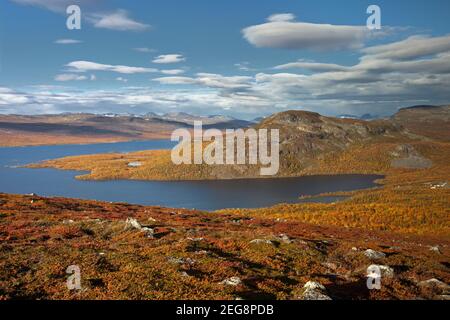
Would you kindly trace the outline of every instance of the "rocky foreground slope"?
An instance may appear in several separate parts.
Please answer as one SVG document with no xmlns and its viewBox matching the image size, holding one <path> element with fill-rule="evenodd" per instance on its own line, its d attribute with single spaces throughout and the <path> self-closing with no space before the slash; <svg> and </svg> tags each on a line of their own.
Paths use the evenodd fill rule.
<svg viewBox="0 0 450 320">
<path fill-rule="evenodd" d="M 16 196 L 0 194 L 0 299 L 293 299 L 297 300 L 322 299 L 449 299 L 449 241 L 433 236 L 400 235 L 386 232 L 307 224 L 292 220 L 253 217 L 237 214 L 215 214 L 192 211 L 57 198 L 51 199 L 35 196 Z M 73 264 L 81 269 L 81 290 L 69 291 L 66 285 L 66 269 Z M 381 290 L 368 290 L 366 283 L 367 267 L 377 265 L 382 272 Z"/>
</svg>

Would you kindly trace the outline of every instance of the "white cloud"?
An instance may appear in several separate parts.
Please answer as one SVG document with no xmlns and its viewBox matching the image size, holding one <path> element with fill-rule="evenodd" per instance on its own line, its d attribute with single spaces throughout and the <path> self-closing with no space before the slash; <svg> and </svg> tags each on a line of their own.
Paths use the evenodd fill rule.
<svg viewBox="0 0 450 320">
<path fill-rule="evenodd" d="M 82 41 L 74 39 L 58 39 L 53 43 L 58 44 L 68 45 L 71 44 L 78 44 L 82 43 Z"/>
<path fill-rule="evenodd" d="M 274 14 L 268 17 L 267 20 L 267 21 L 272 22 L 281 22 L 292 21 L 296 18 L 294 14 L 290 13 L 282 13 L 280 14 Z"/>
<path fill-rule="evenodd" d="M 100 28 L 113 30 L 124 31 L 143 31 L 147 30 L 151 28 L 151 26 L 134 20 L 128 16 L 128 12 L 120 9 L 115 12 L 106 14 L 102 14 L 96 13 L 89 15 L 88 20 L 92 22 L 96 28 Z"/>
<path fill-rule="evenodd" d="M 450 93 L 447 88 L 450 87 L 450 46 L 445 46 L 443 37 L 415 37 L 406 40 L 384 45 L 367 48 L 362 50 L 364 54 L 360 58 L 360 62 L 352 66 L 342 66 L 337 64 L 299 61 L 274 67 L 279 70 L 296 67 L 310 70 L 316 72 L 310 75 L 287 73 L 267 74 L 263 73 L 256 75 L 256 83 L 252 88 L 252 93 L 280 104 L 288 102 L 299 101 L 302 105 L 314 103 L 310 99 L 316 100 L 315 105 L 319 102 L 334 101 L 336 107 L 329 107 L 328 110 L 354 107 L 358 105 L 366 112 L 376 112 L 380 107 L 386 114 L 391 109 L 418 103 L 447 104 L 450 100 Z M 414 42 L 417 46 L 409 50 L 405 49 Z M 415 41 L 420 38 L 420 44 Z"/>
<path fill-rule="evenodd" d="M 205 73 L 198 73 L 196 78 L 198 82 L 202 85 L 212 88 L 227 89 L 243 89 L 251 87 L 249 81 L 252 81 L 252 77 L 244 76 L 225 76 L 217 74 Z"/>
<path fill-rule="evenodd" d="M 185 70 L 181 69 L 170 69 L 168 70 L 161 70 L 161 74 L 162 73 L 166 75 L 177 75 L 185 73 Z"/>
<path fill-rule="evenodd" d="M 55 81 L 65 82 L 68 81 L 80 81 L 89 79 L 87 77 L 83 75 L 73 74 L 60 74 L 54 77 Z"/>
<path fill-rule="evenodd" d="M 398 42 L 388 44 L 375 46 L 363 49 L 362 52 L 370 56 L 375 56 L 380 59 L 383 58 L 396 59 L 394 60 L 412 59 L 424 57 L 450 51 L 450 34 L 445 36 L 436 37 L 422 36 L 413 36 Z"/>
<path fill-rule="evenodd" d="M 127 81 L 128 83 L 128 79 L 121 77 L 117 77 L 116 80 L 117 81 L 126 83 Z"/>
<path fill-rule="evenodd" d="M 14 2 L 23 5 L 27 5 L 40 7 L 55 12 L 65 12 L 67 7 L 74 4 L 78 5 L 83 8 L 92 3 L 92 0 L 11 0 Z"/>
<path fill-rule="evenodd" d="M 250 63 L 246 61 L 240 63 L 236 63 L 233 65 L 239 69 L 239 70 L 248 72 L 250 71 L 254 71 L 254 69 L 250 68 Z"/>
<path fill-rule="evenodd" d="M 353 49 L 362 47 L 369 34 L 368 29 L 364 26 L 354 26 L 323 24 L 296 22 L 293 14 L 286 13 L 284 14 L 276 14 L 269 17 L 267 22 L 262 24 L 248 27 L 242 30 L 245 39 L 253 45 L 257 47 L 292 49 L 329 50 Z"/>
<path fill-rule="evenodd" d="M 348 67 L 336 64 L 328 63 L 324 63 L 310 62 L 302 60 L 298 60 L 300 61 L 279 65 L 274 67 L 273 69 L 278 70 L 292 69 L 294 68 L 305 69 L 313 71 L 344 71 L 348 69 Z"/>
<path fill-rule="evenodd" d="M 129 74 L 148 73 L 157 72 L 158 70 L 153 68 L 137 67 L 118 65 L 114 65 L 104 64 L 87 61 L 74 61 L 67 64 L 66 67 L 68 67 L 70 71 L 76 72 L 97 71 L 106 71 L 115 72 L 123 74 Z"/>
<path fill-rule="evenodd" d="M 30 100 L 26 95 L 15 91 L 9 88 L 1 87 L 0 88 L 0 105 L 8 105 L 25 104 L 29 102 Z"/>
<path fill-rule="evenodd" d="M 181 62 L 186 61 L 186 58 L 182 56 L 184 55 L 178 54 L 168 54 L 164 55 L 160 55 L 153 60 L 153 63 L 162 64 L 166 64 L 177 63 Z"/>
<path fill-rule="evenodd" d="M 162 84 L 177 85 L 196 84 L 198 84 L 197 80 L 193 78 L 189 77 L 174 76 L 172 77 L 165 77 L 155 78 L 151 80 L 156 81 Z"/>
<path fill-rule="evenodd" d="M 138 52 L 145 53 L 150 53 L 158 51 L 155 49 L 144 47 L 140 47 L 138 48 L 133 48 L 133 50 Z"/>
<path fill-rule="evenodd" d="M 96 11 L 95 7 L 102 1 L 98 0 L 95 1 L 91 0 L 10 0 L 13 2 L 23 5 L 28 5 L 42 8 L 61 14 L 66 14 L 67 7 L 71 5 L 79 5 L 82 11 L 82 15 L 85 19 L 96 27 L 106 29 L 121 31 L 145 31 L 151 29 L 150 25 L 137 21 L 131 18 L 126 10 L 119 9 L 114 12 L 105 13 Z"/>
<path fill-rule="evenodd" d="M 211 88 L 236 90 L 250 88 L 250 81 L 252 81 L 252 77 L 240 76 L 232 76 L 230 77 L 217 74 L 205 73 L 198 73 L 195 78 L 189 77 L 166 77 L 156 78 L 152 80 L 164 84 L 184 85 L 193 84 L 203 86 Z"/>
</svg>

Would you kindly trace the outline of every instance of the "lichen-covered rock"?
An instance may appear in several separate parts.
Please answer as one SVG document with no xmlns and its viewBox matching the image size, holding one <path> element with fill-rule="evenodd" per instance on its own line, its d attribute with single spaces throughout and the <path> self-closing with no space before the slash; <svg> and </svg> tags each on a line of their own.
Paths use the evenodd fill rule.
<svg viewBox="0 0 450 320">
<path fill-rule="evenodd" d="M 431 279 L 419 282 L 418 285 L 421 287 L 435 288 L 440 289 L 446 292 L 449 292 L 450 290 L 450 286 L 447 284 L 437 279 L 433 278 Z"/>
<path fill-rule="evenodd" d="M 290 237 L 285 234 L 281 234 L 277 237 L 277 241 L 278 240 L 283 243 L 288 244 L 294 243 L 293 242 L 293 241 Z"/>
<path fill-rule="evenodd" d="M 439 246 L 430 246 L 429 250 L 436 253 L 441 254 L 442 254 L 442 253 Z"/>
<path fill-rule="evenodd" d="M 372 265 L 370 266 L 369 266 L 368 270 L 371 269 L 369 270 L 379 269 L 382 277 L 390 278 L 394 277 L 395 274 L 394 269 L 388 266 L 384 265 Z"/>
<path fill-rule="evenodd" d="M 303 288 L 304 290 L 302 296 L 301 294 L 301 299 L 304 300 L 332 300 L 326 293 L 326 288 L 321 284 L 317 282 L 312 281 L 308 281 L 304 286 Z"/>
<path fill-rule="evenodd" d="M 233 286 L 237 286 L 241 284 L 242 284 L 242 282 L 240 278 L 235 276 L 236 277 L 233 277 L 226 279 L 221 282 L 221 284 L 226 285 Z"/>
<path fill-rule="evenodd" d="M 326 290 L 324 286 L 321 284 L 317 282 L 312 281 L 308 281 L 304 286 L 304 289 L 319 290 L 321 290 L 325 291 Z"/>
<path fill-rule="evenodd" d="M 250 244 L 266 244 L 273 245 L 273 242 L 271 240 L 265 239 L 255 239 L 250 241 Z"/>
<path fill-rule="evenodd" d="M 126 219 L 125 226 L 125 230 L 128 230 L 133 229 L 138 230 L 144 232 L 147 237 L 152 238 L 154 238 L 153 237 L 155 233 L 154 229 L 148 227 L 144 227 L 135 219 L 130 217 Z"/>
<path fill-rule="evenodd" d="M 126 219 L 125 225 L 125 229 L 132 229 L 141 230 L 142 228 L 141 224 L 135 219 L 130 217 Z"/>
<path fill-rule="evenodd" d="M 371 249 L 367 249 L 364 253 L 364 255 L 368 258 L 372 260 L 377 260 L 385 258 L 386 256 L 387 255 L 382 252 L 376 251 Z"/>
</svg>

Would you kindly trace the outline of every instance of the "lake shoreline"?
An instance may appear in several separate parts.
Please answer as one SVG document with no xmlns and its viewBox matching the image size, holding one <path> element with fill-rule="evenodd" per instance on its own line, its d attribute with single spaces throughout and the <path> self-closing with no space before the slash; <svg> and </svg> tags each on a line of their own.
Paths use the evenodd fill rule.
<svg viewBox="0 0 450 320">
<path fill-rule="evenodd" d="M 131 142 L 142 142 L 149 141 L 166 140 L 171 137 L 167 135 L 162 135 L 160 136 L 155 136 L 154 138 L 132 139 L 120 139 L 114 138 L 114 140 L 108 139 L 99 139 L 98 141 L 82 142 L 76 142 L 68 143 L 64 141 L 51 143 L 32 143 L 30 144 L 24 143 L 9 145 L 0 142 L 0 149 L 7 148 L 15 148 L 38 147 L 62 146 L 84 146 L 102 144 L 111 144 Z M 90 140 L 89 138 L 86 140 Z M 84 139 L 81 140 L 84 141 Z"/>
<path fill-rule="evenodd" d="M 21 194 L 37 193 L 46 196 L 60 196 L 73 198 L 132 203 L 142 205 L 160 205 L 168 207 L 193 208 L 210 211 L 220 210 L 228 208 L 264 208 L 283 203 L 297 203 L 301 194 L 317 195 L 328 192 L 359 190 L 376 186 L 373 181 L 384 177 L 378 175 L 374 176 L 354 175 L 311 175 L 300 177 L 281 177 L 226 179 L 211 179 L 197 180 L 181 179 L 173 181 L 163 180 L 129 179 L 119 176 L 109 180 L 97 180 L 75 179 L 76 176 L 89 174 L 89 168 L 76 168 L 68 170 L 58 170 L 59 168 L 43 168 L 35 169 L 23 168 L 28 162 L 37 163 L 47 159 L 67 157 L 85 154 L 87 158 L 97 157 L 96 152 L 111 156 L 114 151 L 118 157 L 127 157 L 133 153 L 143 153 L 138 151 L 144 149 L 151 153 L 163 152 L 172 146 L 173 142 L 165 140 L 111 144 L 55 146 L 45 147 L 27 147 L 0 149 L 0 173 L 2 177 L 0 191 L 8 193 Z M 119 160 L 122 168 L 128 169 L 128 159 Z"/>
</svg>

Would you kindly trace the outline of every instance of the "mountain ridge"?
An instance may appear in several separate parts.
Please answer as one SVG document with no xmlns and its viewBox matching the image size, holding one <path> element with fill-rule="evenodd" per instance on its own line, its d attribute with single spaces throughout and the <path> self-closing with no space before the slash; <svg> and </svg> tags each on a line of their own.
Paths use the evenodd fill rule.
<svg viewBox="0 0 450 320">
<path fill-rule="evenodd" d="M 383 174 L 393 169 L 427 169 L 434 165 L 433 157 L 441 159 L 436 154 L 437 149 L 447 147 L 450 139 L 445 136 L 450 129 L 450 121 L 446 120 L 450 112 L 450 107 L 442 107 L 425 116 L 423 109 L 414 109 L 400 112 L 392 118 L 368 121 L 357 119 L 342 119 L 323 116 L 314 112 L 293 110 L 278 113 L 267 118 L 253 127 L 257 129 L 278 129 L 280 138 L 279 171 L 276 177 L 292 177 L 306 175 L 329 174 Z M 261 165 L 174 165 L 171 160 L 170 150 L 145 151 L 128 154 L 125 158 L 122 154 L 99 155 L 74 157 L 53 160 L 34 166 L 85 171 L 92 172 L 78 178 L 100 180 L 109 179 L 164 180 L 199 180 L 260 178 Z M 126 163 L 140 161 L 141 167 L 130 170 Z M 435 125 L 434 120 L 438 123 L 443 125 Z M 419 118 L 412 122 L 411 118 Z"/>
</svg>

